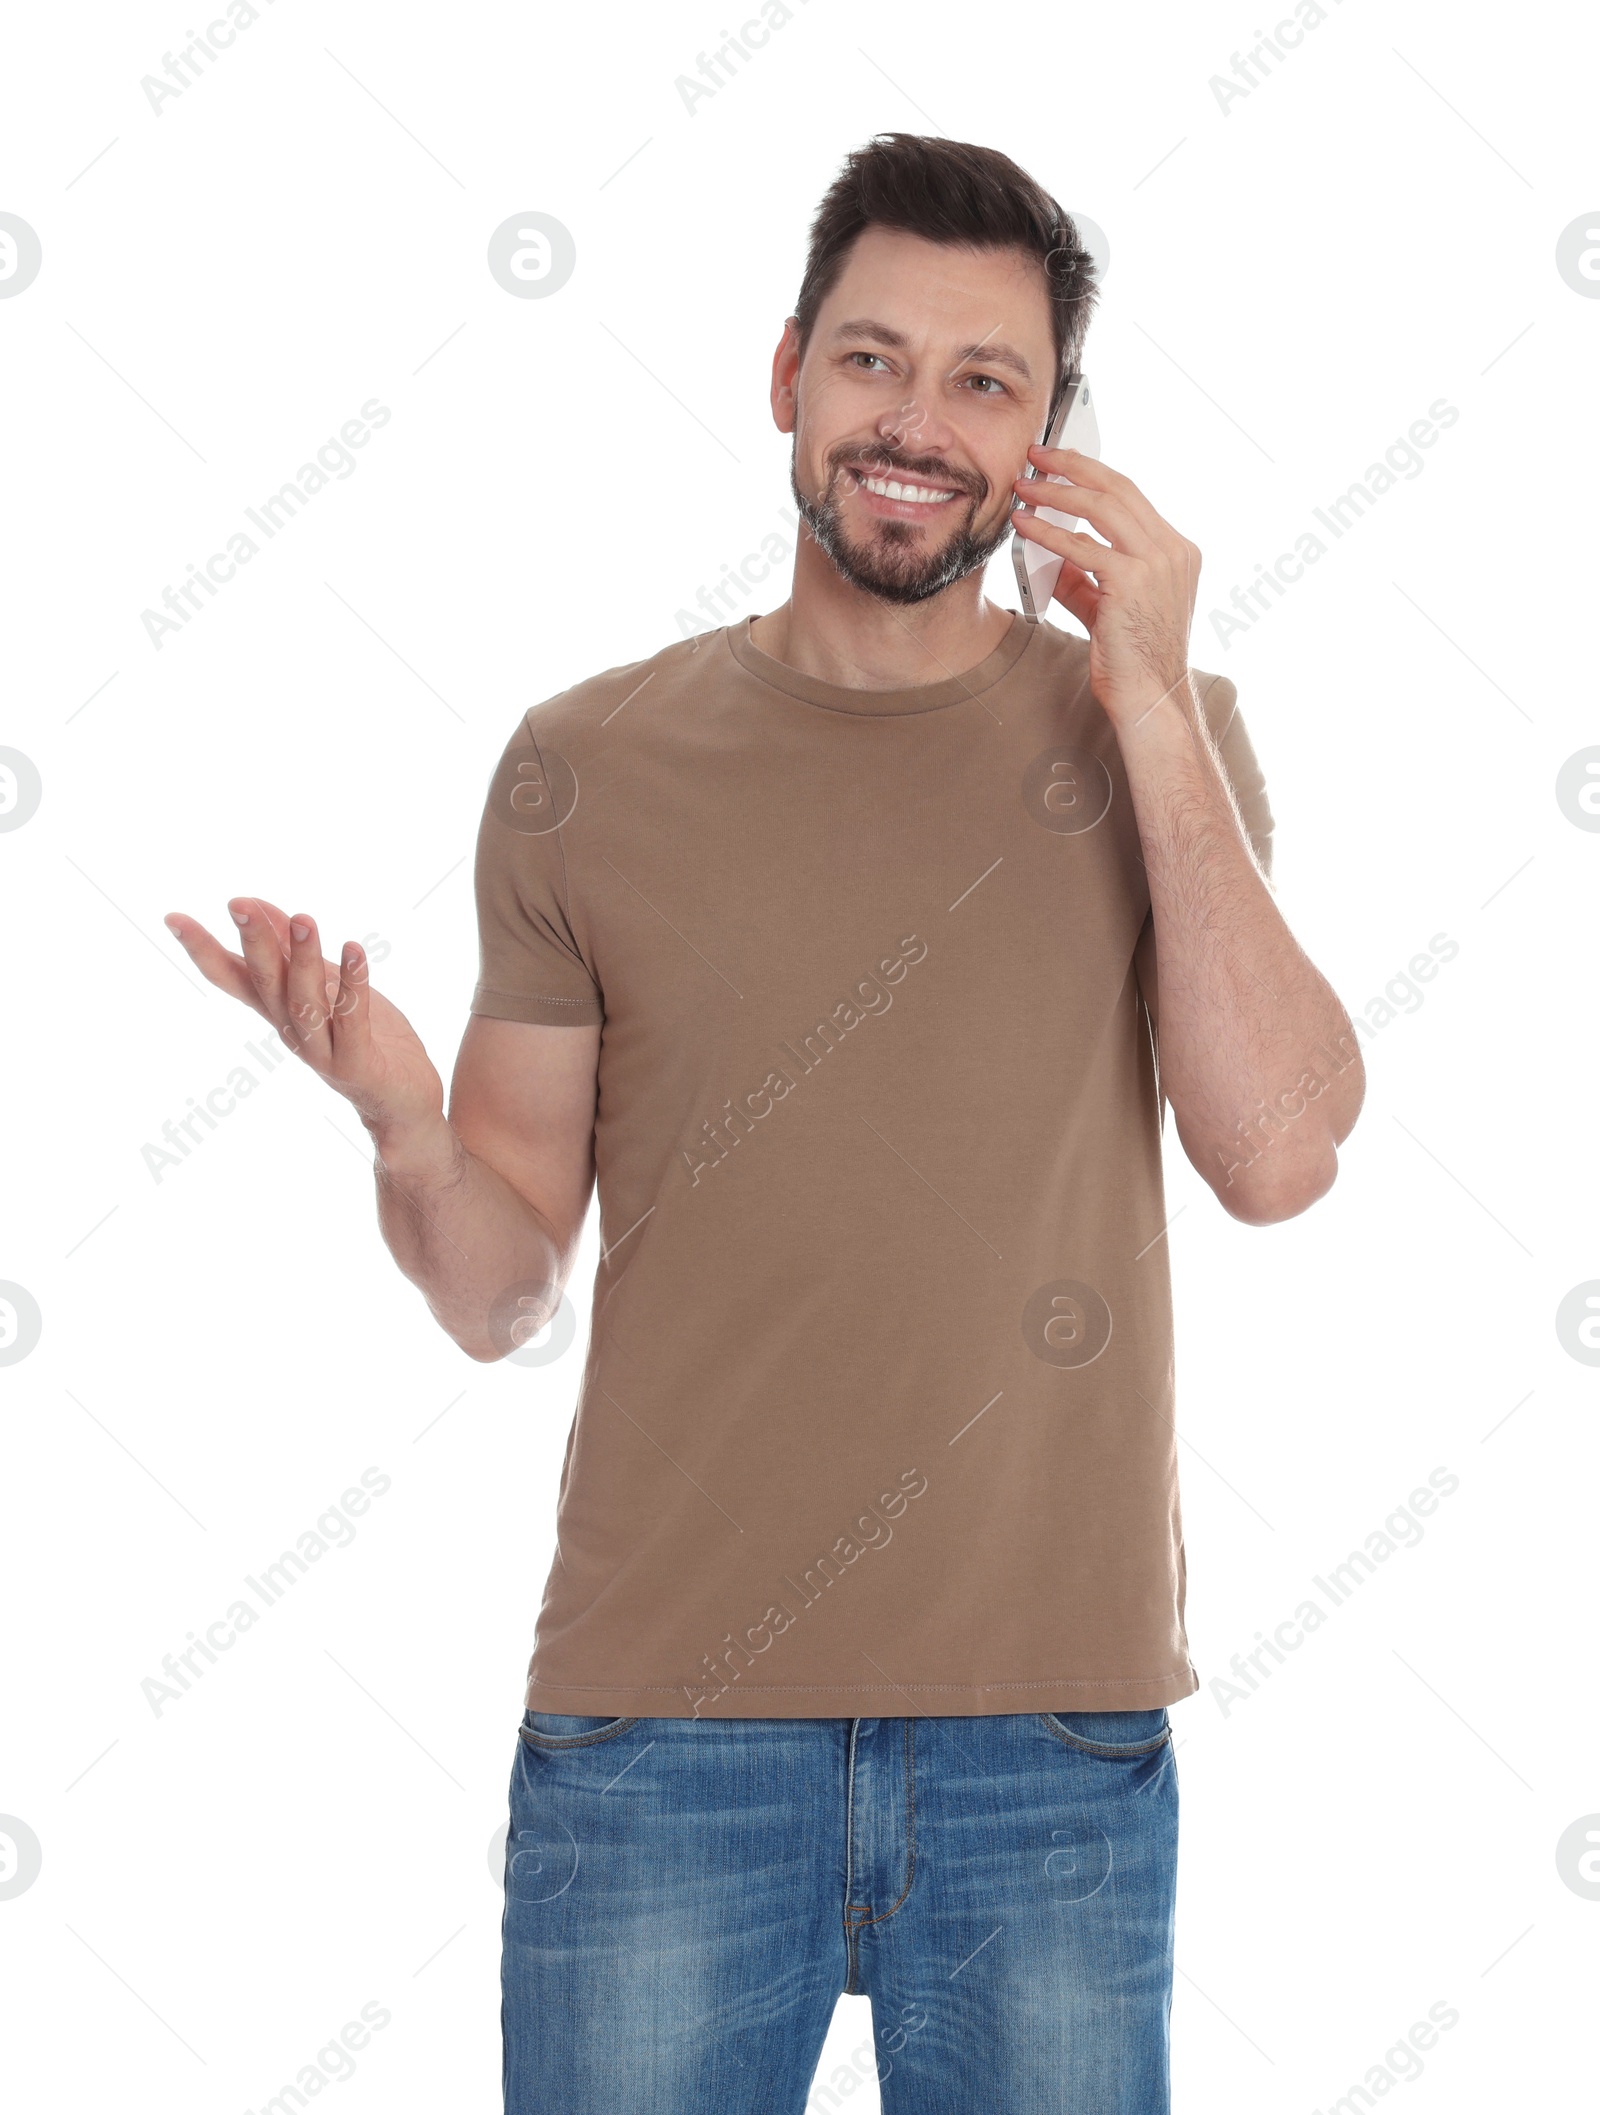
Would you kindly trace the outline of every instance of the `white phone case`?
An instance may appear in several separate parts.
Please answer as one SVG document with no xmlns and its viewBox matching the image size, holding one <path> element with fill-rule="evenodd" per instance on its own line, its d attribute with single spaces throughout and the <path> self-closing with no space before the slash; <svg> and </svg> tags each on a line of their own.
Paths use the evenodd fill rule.
<svg viewBox="0 0 1600 2115">
<path fill-rule="evenodd" d="M 1083 374 L 1069 376 L 1063 397 L 1041 445 L 1051 449 L 1070 447 L 1098 460 L 1100 453 L 1100 437 L 1089 386 Z M 1030 621 L 1040 621 L 1048 610 L 1061 569 L 1062 559 L 1022 535 L 1013 535 L 1013 561 L 1024 613 Z M 1075 531 L 1083 518 L 1040 505 L 1037 516 L 1049 524 Z M 1044 482 L 1060 484 L 1063 480 L 1048 477 Z M 1031 464 L 1026 474 L 1031 478 L 1037 474 Z"/>
</svg>

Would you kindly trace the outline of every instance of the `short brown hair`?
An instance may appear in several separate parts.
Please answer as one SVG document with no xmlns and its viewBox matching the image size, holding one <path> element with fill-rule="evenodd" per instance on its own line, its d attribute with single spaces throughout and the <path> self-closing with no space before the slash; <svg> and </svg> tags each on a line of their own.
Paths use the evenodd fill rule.
<svg viewBox="0 0 1600 2115">
<path fill-rule="evenodd" d="M 871 224 L 911 232 L 933 242 L 977 248 L 1018 248 L 1040 260 L 1049 296 L 1058 370 L 1052 402 L 1064 376 L 1076 371 L 1098 290 L 1093 258 L 1083 246 L 1071 216 L 1019 166 L 998 150 L 931 136 L 886 132 L 850 153 L 821 202 L 811 228 L 805 270 L 794 310 L 802 353 L 822 303 L 839 278 L 852 244 Z"/>
</svg>

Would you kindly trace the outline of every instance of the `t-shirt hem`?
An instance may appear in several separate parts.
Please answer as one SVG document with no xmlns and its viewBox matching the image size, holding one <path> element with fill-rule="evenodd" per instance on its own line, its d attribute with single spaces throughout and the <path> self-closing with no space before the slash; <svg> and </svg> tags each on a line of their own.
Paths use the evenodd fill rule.
<svg viewBox="0 0 1600 2115">
<path fill-rule="evenodd" d="M 1120 1677 L 1055 1677 L 1009 1682 L 896 1683 L 748 1685 L 737 1681 L 713 1692 L 709 1684 L 571 1684 L 530 1677 L 525 1690 L 525 1709 L 571 1715 L 720 1718 L 803 1718 L 879 1716 L 973 1716 L 1045 1711 L 1056 1712 L 1147 1710 L 1174 1703 L 1198 1690 L 1198 1675 L 1191 1664 L 1167 1674 Z"/>
<path fill-rule="evenodd" d="M 474 992 L 468 1011 L 473 1014 L 532 1025 L 598 1024 L 603 1020 L 603 1009 L 599 1000 L 593 996 L 567 997 L 552 995 L 529 996 L 478 987 Z"/>
</svg>

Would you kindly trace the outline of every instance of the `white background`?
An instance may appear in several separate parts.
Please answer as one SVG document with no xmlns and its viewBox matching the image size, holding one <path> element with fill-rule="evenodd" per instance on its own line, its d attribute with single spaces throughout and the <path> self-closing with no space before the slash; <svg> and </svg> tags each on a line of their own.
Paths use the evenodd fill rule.
<svg viewBox="0 0 1600 2115">
<path fill-rule="evenodd" d="M 934 130 L 1004 148 L 1110 238 L 1110 268 L 1087 350 L 1106 452 L 1206 554 L 1192 660 L 1232 676 L 1269 781 L 1284 912 L 1353 1011 L 1442 932 L 1460 951 L 1372 1040 L 1367 1104 L 1333 1193 L 1301 1220 L 1259 1231 L 1229 1222 L 1169 1140 L 1191 1643 L 1203 1688 L 1174 1710 L 1184 1805 L 1174 2104 L 1187 2115 L 1324 2110 L 1441 1999 L 1460 2014 L 1399 2098 L 1443 2112 L 1551 2105 L 1587 2090 L 1599 1907 L 1562 1882 L 1557 1839 L 1600 1804 L 1593 1688 L 1596 1371 L 1557 1341 L 1557 1304 L 1599 1271 L 1592 1102 L 1595 835 L 1562 815 L 1557 770 L 1600 737 L 1592 658 L 1595 350 L 1600 310 L 1557 274 L 1560 231 L 1599 208 L 1591 97 L 1600 48 L 1573 12 L 1344 2 L 1226 113 L 1209 83 L 1278 16 L 1218 3 L 1062 12 L 803 2 L 738 77 L 688 111 L 674 83 L 734 20 L 718 5 L 400 8 L 279 0 L 157 116 L 140 85 L 205 17 L 148 4 L 35 11 L 8 34 L 0 204 L 38 231 L 44 269 L 1 313 L 8 744 L 42 774 L 38 814 L 1 840 L 11 1012 L 8 1211 L 0 1267 L 43 1311 L 38 1349 L 1 1371 L 6 1501 L 0 1802 L 43 1846 L 38 1880 L 0 1905 L 6 2073 L 28 2109 L 254 2110 L 373 2000 L 390 2013 L 336 2098 L 383 2111 L 499 2108 L 499 1890 L 491 1874 L 583 1340 L 543 1371 L 473 1366 L 439 1331 L 376 1237 L 366 1141 L 347 1106 L 286 1064 L 156 1181 L 142 1150 L 242 1062 L 260 1023 L 200 981 L 160 922 L 174 908 L 224 927 L 228 894 L 254 890 L 388 950 L 376 976 L 448 1068 L 476 969 L 469 854 L 490 770 L 524 706 L 669 642 L 698 591 L 783 525 L 789 457 L 766 409 L 769 356 L 797 287 L 808 218 L 844 152 L 880 129 Z M 140 1685 L 371 1466 L 393 1479 L 358 1531 L 158 1717 Z M 140 619 L 373 397 L 393 414 L 338 479 L 158 651 Z M 1460 1489 L 1287 1663 L 1226 1711 L 1209 1685 L 1439 1467 Z M 1224 646 L 1209 618 L 1442 397 L 1459 420 L 1259 623 Z M 490 231 L 532 210 L 572 230 L 578 267 L 559 295 L 514 300 L 485 269 Z M 813 2105 L 873 2107 L 864 1999 L 838 2011 Z"/>
</svg>

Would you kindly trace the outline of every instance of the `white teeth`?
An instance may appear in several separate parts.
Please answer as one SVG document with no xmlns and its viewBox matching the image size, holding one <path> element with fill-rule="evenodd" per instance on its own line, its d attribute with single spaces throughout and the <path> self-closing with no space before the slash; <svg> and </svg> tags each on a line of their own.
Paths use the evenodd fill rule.
<svg viewBox="0 0 1600 2115">
<path fill-rule="evenodd" d="M 875 495 L 891 499 L 923 503 L 941 502 L 954 496 L 952 491 L 906 484 L 891 480 L 876 478 L 857 472 L 860 482 Z"/>
</svg>

